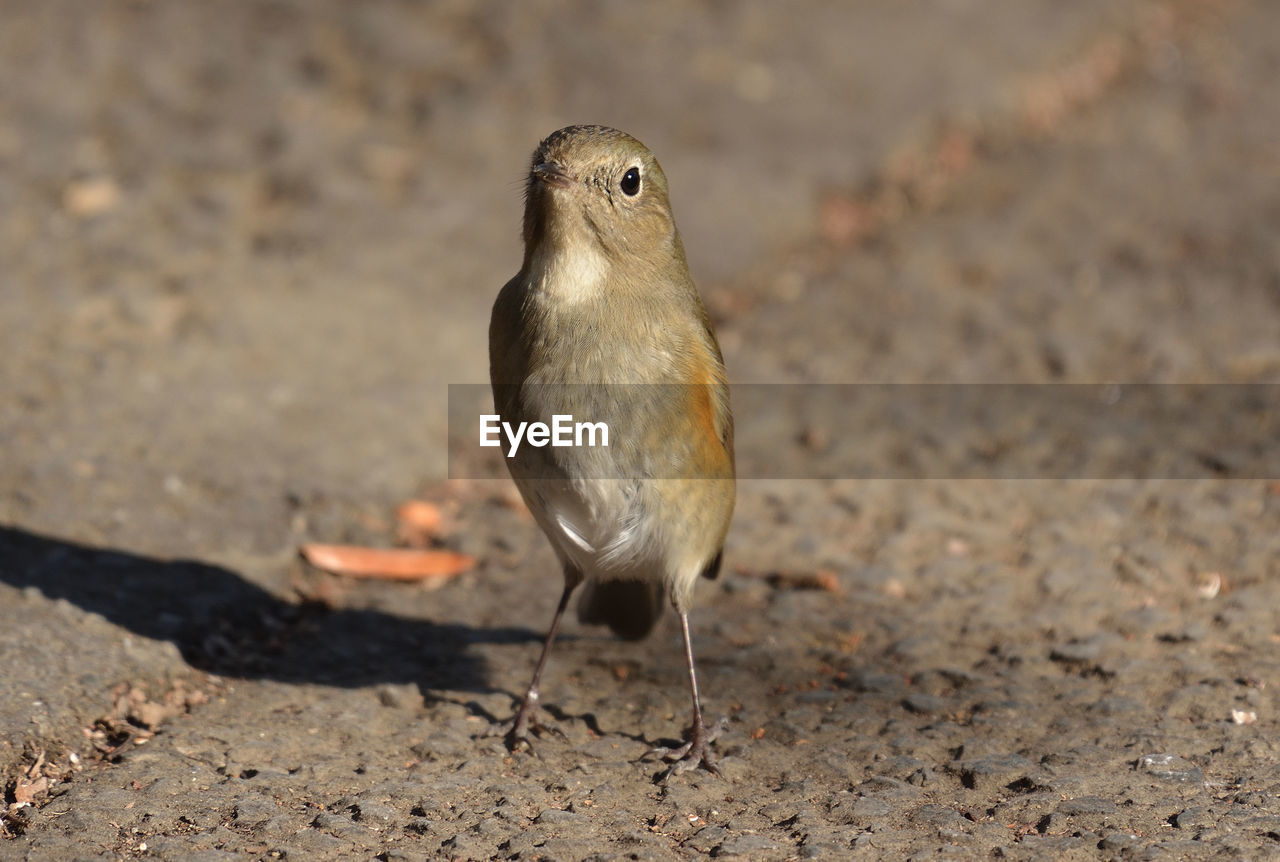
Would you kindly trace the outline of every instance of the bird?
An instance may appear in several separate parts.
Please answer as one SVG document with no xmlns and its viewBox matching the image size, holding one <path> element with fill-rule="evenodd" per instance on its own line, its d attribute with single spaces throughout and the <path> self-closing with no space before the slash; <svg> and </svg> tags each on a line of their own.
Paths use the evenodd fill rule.
<svg viewBox="0 0 1280 862">
<path fill-rule="evenodd" d="M 606 625 L 623 640 L 641 640 L 651 632 L 668 602 L 680 617 L 693 715 L 681 746 L 655 750 L 670 764 L 659 780 L 700 767 L 720 775 L 711 746 L 723 723 L 710 727 L 703 716 L 689 626 L 689 611 L 696 581 L 717 578 L 735 502 L 733 425 L 726 369 L 710 318 L 691 276 L 670 203 L 667 179 L 653 153 L 632 135 L 601 125 L 573 125 L 551 133 L 534 150 L 525 186 L 522 266 L 496 296 L 489 329 L 490 375 L 495 409 L 504 421 L 548 421 L 556 414 L 608 424 L 608 446 L 522 446 L 506 461 L 512 478 L 559 559 L 565 583 L 529 686 L 512 720 L 498 727 L 512 751 L 531 747 L 528 731 L 542 729 L 536 720 L 543 671 L 572 595 L 582 587 L 576 612 L 581 623 Z"/>
</svg>

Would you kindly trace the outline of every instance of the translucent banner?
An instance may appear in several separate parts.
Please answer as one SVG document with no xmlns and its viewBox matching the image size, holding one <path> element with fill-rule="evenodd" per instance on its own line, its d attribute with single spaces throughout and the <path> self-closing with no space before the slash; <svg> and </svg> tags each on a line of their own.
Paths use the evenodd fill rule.
<svg viewBox="0 0 1280 862">
<path fill-rule="evenodd" d="M 743 384 L 730 386 L 737 476 L 746 479 L 1109 479 L 1280 479 L 1280 384 Z M 522 386 L 504 390 L 503 401 L 512 415 L 503 416 L 487 384 L 452 384 L 449 388 L 449 477 L 478 478 L 506 475 L 506 462 L 518 462 L 530 476 L 550 478 L 696 478 L 701 475 L 689 441 L 697 422 L 708 422 L 717 392 L 705 386 L 619 384 Z"/>
</svg>

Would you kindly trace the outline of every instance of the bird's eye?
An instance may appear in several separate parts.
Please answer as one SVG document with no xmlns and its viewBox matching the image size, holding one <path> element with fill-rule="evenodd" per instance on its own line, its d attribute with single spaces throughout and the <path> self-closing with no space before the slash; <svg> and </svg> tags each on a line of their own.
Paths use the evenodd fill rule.
<svg viewBox="0 0 1280 862">
<path fill-rule="evenodd" d="M 639 167 L 631 167 L 626 171 L 621 180 L 620 187 L 624 194 L 628 196 L 634 196 L 639 192 L 641 185 L 641 177 Z"/>
</svg>

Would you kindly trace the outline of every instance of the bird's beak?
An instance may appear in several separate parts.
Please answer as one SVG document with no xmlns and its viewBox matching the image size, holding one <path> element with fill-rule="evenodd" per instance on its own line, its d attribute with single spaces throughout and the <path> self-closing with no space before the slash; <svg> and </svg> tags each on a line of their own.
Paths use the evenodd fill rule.
<svg viewBox="0 0 1280 862">
<path fill-rule="evenodd" d="M 535 164 L 532 169 L 532 176 L 553 186 L 563 187 L 567 188 L 573 183 L 573 179 L 560 163 L 552 161 Z"/>
</svg>

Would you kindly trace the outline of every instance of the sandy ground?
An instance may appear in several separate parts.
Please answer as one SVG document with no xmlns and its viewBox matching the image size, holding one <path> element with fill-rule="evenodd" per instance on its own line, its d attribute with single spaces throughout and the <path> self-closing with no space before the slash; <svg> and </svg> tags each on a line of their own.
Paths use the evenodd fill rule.
<svg viewBox="0 0 1280 862">
<path fill-rule="evenodd" d="M 1280 620 L 1280 483 L 1195 446 L 1205 476 L 766 480 L 768 464 L 747 460 L 722 580 L 701 586 L 692 622 L 707 710 L 728 723 L 716 745 L 725 778 L 696 773 L 658 785 L 647 748 L 676 738 L 687 715 L 680 642 L 671 616 L 650 640 L 631 645 L 571 622 L 544 681 L 544 705 L 563 732 L 516 756 L 484 732 L 522 692 L 560 588 L 552 552 L 503 479 L 447 482 L 446 384 L 483 382 L 488 305 L 519 263 L 520 176 L 540 137 L 569 122 L 604 122 L 633 132 L 657 152 L 734 381 L 786 383 L 1275 383 L 1280 380 L 1280 99 L 1280 7 L 1259 0 L 1064 3 L 1042 0 L 772 6 L 659 4 L 153 3 L 3 3 L 0 33 L 0 404 L 0 858 L 666 859 L 671 858 L 1263 858 L 1280 853 Z M 471 572 L 434 586 L 354 582 L 306 568 L 295 552 L 307 540 L 394 544 L 396 504 L 413 496 L 435 501 L 448 516 L 441 544 L 478 557 Z M 823 447 L 840 431 L 781 410 L 739 415 L 740 432 L 779 457 Z M 891 425 L 856 441 L 867 464 L 890 464 L 903 455 Z"/>
</svg>

